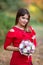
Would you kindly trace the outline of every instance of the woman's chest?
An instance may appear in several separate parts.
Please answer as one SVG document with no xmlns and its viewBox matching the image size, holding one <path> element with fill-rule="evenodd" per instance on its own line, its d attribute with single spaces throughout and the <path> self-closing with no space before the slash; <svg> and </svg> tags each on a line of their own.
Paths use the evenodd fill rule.
<svg viewBox="0 0 43 65">
<path fill-rule="evenodd" d="M 17 31 L 16 33 L 16 37 L 15 37 L 13 42 L 14 44 L 14 45 L 18 46 L 19 45 L 21 41 L 25 40 L 29 40 L 32 41 L 32 37 L 31 33 L 29 33 L 22 31 Z"/>
</svg>

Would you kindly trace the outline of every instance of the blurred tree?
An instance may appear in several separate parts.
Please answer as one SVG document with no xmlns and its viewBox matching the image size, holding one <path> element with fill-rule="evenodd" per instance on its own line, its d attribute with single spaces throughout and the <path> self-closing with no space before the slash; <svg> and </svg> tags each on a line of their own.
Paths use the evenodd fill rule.
<svg viewBox="0 0 43 65">
<path fill-rule="evenodd" d="M 26 8 L 28 8 L 31 14 L 32 18 L 33 20 L 33 18 L 40 22 L 43 22 L 43 0 L 31 0 L 31 4 L 27 6 L 29 7 Z M 29 0 L 26 1 L 29 2 Z M 23 0 L 25 1 L 27 0 Z"/>
<path fill-rule="evenodd" d="M 36 6 L 37 7 L 38 7 L 40 12 L 38 12 L 40 16 L 38 16 L 38 20 L 39 22 L 43 22 L 43 0 L 32 0 L 32 4 L 33 2 Z"/>
<path fill-rule="evenodd" d="M 29 5 L 31 5 L 29 4 L 33 1 L 31 0 L 22 0 Z"/>
<path fill-rule="evenodd" d="M 43 0 L 32 0 L 32 2 L 34 2 L 42 11 L 43 9 Z"/>
<path fill-rule="evenodd" d="M 4 7 L 2 6 L 6 7 L 5 6 L 6 6 L 7 10 L 12 11 L 16 11 L 20 8 L 26 6 L 26 3 L 23 2 L 23 0 L 0 0 L 0 5 L 2 9 Z M 4 6 L 5 5 L 3 5 L 2 3 L 7 4 Z"/>
</svg>

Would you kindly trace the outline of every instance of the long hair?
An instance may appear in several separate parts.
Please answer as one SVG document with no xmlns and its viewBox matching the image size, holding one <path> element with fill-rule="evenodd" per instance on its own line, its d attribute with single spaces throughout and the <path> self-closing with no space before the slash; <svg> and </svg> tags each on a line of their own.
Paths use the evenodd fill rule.
<svg viewBox="0 0 43 65">
<path fill-rule="evenodd" d="M 24 8 L 20 8 L 17 13 L 15 23 L 15 25 L 18 24 L 19 21 L 18 21 L 20 17 L 20 16 L 24 16 L 26 13 L 28 16 L 28 22 L 25 26 L 25 30 L 27 30 L 28 24 L 30 20 L 30 14 L 28 10 Z"/>
</svg>

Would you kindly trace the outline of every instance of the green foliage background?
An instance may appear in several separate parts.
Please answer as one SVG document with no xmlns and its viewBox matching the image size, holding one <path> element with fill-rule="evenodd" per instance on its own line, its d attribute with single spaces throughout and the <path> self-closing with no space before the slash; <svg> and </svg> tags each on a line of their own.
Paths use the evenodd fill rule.
<svg viewBox="0 0 43 65">
<path fill-rule="evenodd" d="M 18 9 L 22 7 L 24 8 L 27 7 L 27 4 L 22 1 L 24 0 L 0 0 L 0 47 L 4 42 L 6 34 L 11 27 L 15 25 L 15 16 L 17 15 L 15 15 Z M 30 14 L 31 16 L 30 23 L 34 28 L 40 26 L 38 27 L 42 26 L 43 28 L 43 18 L 42 20 L 43 13 L 35 4 L 34 6 L 36 7 L 37 11 L 34 12 L 33 13 L 31 8 Z M 12 15 L 13 13 L 14 14 L 13 18 Z M 5 15 L 8 13 L 9 15 Z M 10 14 L 12 16 L 9 16 Z M 33 5 L 33 4 L 32 3 L 32 5 Z M 40 22 L 39 23 L 39 21 L 40 21 Z M 12 14 L 11 14 L 11 13 L 12 13 Z"/>
<path fill-rule="evenodd" d="M 6 15 L 5 14 L 4 12 L 0 12 L 0 45 L 2 45 L 4 41 L 6 34 L 11 27 L 15 25 L 15 17 L 10 17 Z M 35 25 L 35 27 L 39 26 L 43 26 L 43 24 L 38 22 L 36 21 L 38 20 L 30 19 L 30 24 L 34 27 Z"/>
<path fill-rule="evenodd" d="M 0 0 L 0 10 L 8 11 L 12 12 L 16 12 L 19 8 L 26 6 L 26 4 L 22 1 L 24 0 Z"/>
</svg>

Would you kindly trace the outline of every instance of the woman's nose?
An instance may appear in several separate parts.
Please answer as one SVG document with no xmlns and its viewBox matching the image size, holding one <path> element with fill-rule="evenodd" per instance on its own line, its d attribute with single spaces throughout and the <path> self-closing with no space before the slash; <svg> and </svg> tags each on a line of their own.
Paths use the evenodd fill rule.
<svg viewBox="0 0 43 65">
<path fill-rule="evenodd" d="M 28 22 L 27 18 L 26 20 L 25 18 L 25 22 Z"/>
</svg>

